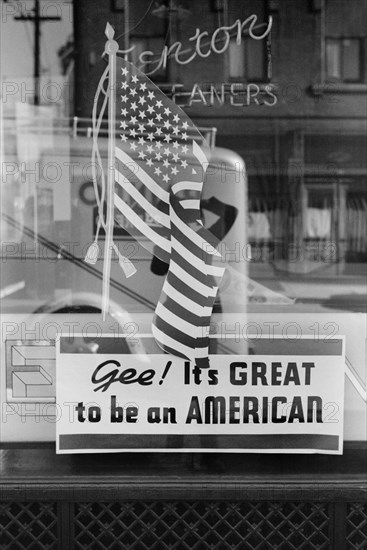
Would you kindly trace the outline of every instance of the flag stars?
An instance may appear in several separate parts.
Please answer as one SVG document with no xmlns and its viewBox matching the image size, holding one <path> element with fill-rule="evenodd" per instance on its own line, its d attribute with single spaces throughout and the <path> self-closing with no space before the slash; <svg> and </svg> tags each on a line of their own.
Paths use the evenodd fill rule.
<svg viewBox="0 0 367 550">
<path fill-rule="evenodd" d="M 149 158 L 148 160 L 147 158 L 146 164 L 151 167 L 153 164 L 153 160 Z"/>
<path fill-rule="evenodd" d="M 163 163 L 164 167 L 167 168 L 171 165 L 170 164 L 168 160 L 169 159 L 165 159 Z"/>
<path fill-rule="evenodd" d="M 160 152 L 156 153 L 155 156 L 156 160 L 159 160 L 157 161 L 161 160 L 162 156 Z"/>
<path fill-rule="evenodd" d="M 165 140 L 168 144 L 171 140 L 171 138 L 169 134 L 166 134 L 164 138 L 164 142 Z"/>
<path fill-rule="evenodd" d="M 128 75 L 128 71 L 125 67 L 121 69 L 121 72 L 122 76 L 126 76 Z"/>
<path fill-rule="evenodd" d="M 134 97 L 137 93 L 136 89 L 135 88 L 131 88 L 129 93 Z"/>
<path fill-rule="evenodd" d="M 121 121 L 120 124 L 120 128 L 126 129 L 127 127 L 127 123 L 125 121 Z"/>
<path fill-rule="evenodd" d="M 126 142 L 127 140 L 127 136 L 124 134 L 120 134 L 120 137 L 122 142 Z"/>
<path fill-rule="evenodd" d="M 153 91 L 149 91 L 148 93 L 148 97 L 151 101 L 152 100 L 154 99 L 154 95 Z"/>
<path fill-rule="evenodd" d="M 176 113 L 173 118 L 174 122 L 177 123 L 179 122 L 179 117 Z"/>
<path fill-rule="evenodd" d="M 144 96 L 141 96 L 139 99 L 139 103 L 142 105 L 144 105 L 146 102 L 146 100 Z"/>
<path fill-rule="evenodd" d="M 177 154 L 173 154 L 172 156 L 174 161 L 177 162 L 178 162 L 179 158 L 179 155 Z"/>
<path fill-rule="evenodd" d="M 148 119 L 148 122 L 146 124 L 151 127 L 154 126 L 154 120 L 152 119 Z"/>
<path fill-rule="evenodd" d="M 133 83 L 137 83 L 138 81 L 138 77 L 135 75 L 133 75 L 131 80 L 132 80 Z"/>
<path fill-rule="evenodd" d="M 154 172 L 156 175 L 160 175 L 161 173 L 161 169 L 158 167 L 157 166 L 154 170 Z"/>
<path fill-rule="evenodd" d="M 137 122 L 138 122 L 136 117 L 134 116 L 133 115 L 130 119 L 130 122 L 133 124 L 137 124 Z"/>
<path fill-rule="evenodd" d="M 186 160 L 182 160 L 181 162 L 181 166 L 184 168 L 187 168 L 188 164 Z"/>
<path fill-rule="evenodd" d="M 158 141 L 157 140 L 156 145 L 155 143 L 156 148 L 161 149 L 162 145 L 162 142 Z"/>
<path fill-rule="evenodd" d="M 152 145 L 148 145 L 147 148 L 147 152 L 149 153 L 153 153 L 153 147 Z"/>
<path fill-rule="evenodd" d="M 162 177 L 163 180 L 167 183 L 170 179 L 171 178 L 167 175 L 169 174 L 164 174 Z"/>
<path fill-rule="evenodd" d="M 164 111 L 165 115 L 168 116 L 169 116 L 169 115 L 171 112 L 169 108 L 165 108 Z"/>
<path fill-rule="evenodd" d="M 171 170 L 172 174 L 176 175 L 178 172 L 178 170 L 176 166 L 172 167 Z"/>
<path fill-rule="evenodd" d="M 163 125 L 165 125 L 163 126 L 167 129 L 169 129 L 170 125 L 169 121 L 167 120 L 166 120 Z"/>
<path fill-rule="evenodd" d="M 155 113 L 154 112 L 154 107 L 150 105 L 147 107 L 147 110 L 149 114 Z"/>
<path fill-rule="evenodd" d="M 178 126 L 174 126 L 176 127 L 173 127 L 172 132 L 175 136 L 177 136 L 179 132 L 179 130 Z"/>
<path fill-rule="evenodd" d="M 157 127 L 155 134 L 159 136 L 162 134 L 162 129 L 159 127 Z"/>
<path fill-rule="evenodd" d="M 121 102 L 125 103 L 126 102 L 128 98 L 127 95 L 121 95 Z"/>
<path fill-rule="evenodd" d="M 143 160 L 145 159 L 146 155 L 144 152 L 145 151 L 140 151 L 138 155 L 138 157 L 142 159 Z"/>
<path fill-rule="evenodd" d="M 137 146 L 135 142 L 131 142 L 130 145 L 130 150 L 131 148 L 134 152 L 136 150 Z"/>
<path fill-rule="evenodd" d="M 168 147 L 164 149 L 164 154 L 167 156 L 171 155 L 170 154 L 170 150 Z"/>
<path fill-rule="evenodd" d="M 150 142 L 154 140 L 155 139 L 154 136 L 153 132 L 149 133 L 148 132 L 147 140 L 151 141 Z"/>
<path fill-rule="evenodd" d="M 172 144 L 173 148 L 176 149 L 180 146 L 179 145 L 177 141 L 174 141 Z"/>
<path fill-rule="evenodd" d="M 145 128 L 144 124 L 139 124 L 139 131 L 141 132 L 145 132 Z"/>
<path fill-rule="evenodd" d="M 147 117 L 146 116 L 145 111 L 139 111 L 139 118 L 143 119 Z"/>
<path fill-rule="evenodd" d="M 124 90 L 128 88 L 128 86 L 127 82 L 122 82 L 121 86 L 121 90 L 122 89 Z"/>
<path fill-rule="evenodd" d="M 188 150 L 188 146 L 187 145 L 183 145 L 185 146 L 182 146 L 182 151 L 185 155 L 186 154 Z"/>
<path fill-rule="evenodd" d="M 121 110 L 121 115 L 126 116 L 127 116 L 127 110 L 128 109 L 124 108 L 122 109 Z"/>
<path fill-rule="evenodd" d="M 131 109 L 134 111 L 138 108 L 136 102 L 132 102 L 131 105 Z"/>
<path fill-rule="evenodd" d="M 131 129 L 130 132 L 130 136 L 135 137 L 136 137 L 136 133 L 137 133 L 135 129 Z"/>
<path fill-rule="evenodd" d="M 139 144 L 143 146 L 145 143 L 145 139 L 142 137 L 141 136 L 138 140 Z"/>
<path fill-rule="evenodd" d="M 183 127 L 185 130 L 188 129 L 189 126 L 187 122 L 185 121 L 182 126 L 183 126 Z"/>
<path fill-rule="evenodd" d="M 163 120 L 162 119 L 162 116 L 159 112 L 156 116 L 156 120 L 159 121 Z"/>
<path fill-rule="evenodd" d="M 147 87 L 146 83 L 144 82 L 140 84 L 140 89 L 143 91 L 145 91 Z"/>
<path fill-rule="evenodd" d="M 188 138 L 188 136 L 186 132 L 183 132 L 181 137 L 182 137 L 183 140 L 187 140 Z"/>
<path fill-rule="evenodd" d="M 163 105 L 162 101 L 160 100 L 159 99 L 156 103 L 156 106 L 159 108 L 161 108 Z"/>
</svg>

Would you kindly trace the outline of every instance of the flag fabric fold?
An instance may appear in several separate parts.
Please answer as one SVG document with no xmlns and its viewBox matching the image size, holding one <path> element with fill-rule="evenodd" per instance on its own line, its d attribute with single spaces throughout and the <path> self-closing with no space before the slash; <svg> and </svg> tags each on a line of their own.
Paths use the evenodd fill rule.
<svg viewBox="0 0 367 550">
<path fill-rule="evenodd" d="M 142 245 L 161 260 L 170 265 L 155 312 L 152 325 L 153 334 L 159 346 L 166 352 L 194 361 L 200 366 L 208 366 L 210 319 L 219 284 L 224 273 L 220 255 L 217 249 L 219 243 L 213 235 L 205 229 L 201 221 L 200 204 L 202 189 L 210 154 L 209 146 L 189 117 L 137 68 L 122 58 L 116 56 L 116 80 L 114 90 L 116 106 L 115 179 L 113 198 L 115 220 Z"/>
</svg>

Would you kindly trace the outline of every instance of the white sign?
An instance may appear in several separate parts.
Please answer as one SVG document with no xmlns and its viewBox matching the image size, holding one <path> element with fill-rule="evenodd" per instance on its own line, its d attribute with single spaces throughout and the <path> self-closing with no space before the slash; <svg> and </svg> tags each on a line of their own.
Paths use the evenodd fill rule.
<svg viewBox="0 0 367 550">
<path fill-rule="evenodd" d="M 343 435 L 344 369 L 344 341 L 342 337 L 319 340 L 308 337 L 291 341 L 276 337 L 270 339 L 259 338 L 261 353 L 254 355 L 211 355 L 209 369 L 199 369 L 187 361 L 165 354 L 133 355 L 119 353 L 123 339 L 110 335 L 95 339 L 95 346 L 80 346 L 81 353 L 71 351 L 66 337 L 61 336 L 57 344 L 57 402 L 60 413 L 57 423 L 57 453 L 74 453 L 164 451 L 312 453 L 342 454 Z M 73 350 L 79 349 L 73 341 Z"/>
</svg>

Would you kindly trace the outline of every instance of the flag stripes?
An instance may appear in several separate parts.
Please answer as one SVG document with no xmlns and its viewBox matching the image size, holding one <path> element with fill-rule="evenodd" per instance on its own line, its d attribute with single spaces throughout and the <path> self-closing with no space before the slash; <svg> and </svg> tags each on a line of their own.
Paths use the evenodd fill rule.
<svg viewBox="0 0 367 550">
<path fill-rule="evenodd" d="M 182 299 L 184 298 L 182 294 L 177 298 L 182 300 L 181 305 L 177 299 L 176 295 L 176 300 L 172 298 L 164 292 L 162 295 L 162 301 L 167 309 L 179 316 L 184 320 L 196 326 L 200 325 L 202 323 L 206 325 L 209 325 L 211 317 L 210 314 L 211 313 L 210 308 L 207 308 L 206 315 L 205 317 L 205 308 L 201 308 L 202 310 L 201 314 L 196 314 L 192 309 L 188 309 L 190 306 L 187 301 Z M 173 295 L 172 290 L 169 290 L 170 294 Z M 185 309 L 185 305 L 187 306 Z M 166 289 L 167 291 L 167 284 Z"/>
<path fill-rule="evenodd" d="M 181 201 L 181 206 L 185 209 L 191 209 L 196 211 L 200 210 L 200 199 L 187 199 Z"/>
<path fill-rule="evenodd" d="M 165 214 L 162 210 L 157 209 L 153 204 L 146 199 L 144 195 L 140 193 L 138 189 L 132 184 L 117 170 L 115 170 L 115 180 L 124 191 L 127 192 L 131 199 L 137 201 L 140 207 L 149 215 L 156 221 L 170 230 L 170 222 L 169 215 Z"/>
<path fill-rule="evenodd" d="M 142 167 L 142 166 L 136 163 L 134 159 L 117 146 L 115 150 L 116 157 L 135 174 L 139 174 L 139 178 L 142 183 L 157 197 L 164 202 L 169 203 L 169 192 L 165 191 Z"/>
<path fill-rule="evenodd" d="M 195 256 L 198 261 L 202 261 L 204 265 L 207 265 L 205 261 L 205 255 L 206 249 L 212 249 L 211 244 L 205 245 L 204 248 L 200 247 L 193 243 L 188 234 L 187 229 L 185 232 L 185 227 L 180 228 L 171 220 L 171 242 L 174 238 L 176 243 L 178 242 L 190 252 L 190 257 Z M 174 235 L 172 233 L 174 229 Z"/>
<path fill-rule="evenodd" d="M 215 298 L 216 293 L 216 289 L 206 284 L 207 282 L 207 276 L 206 279 L 206 283 L 203 283 L 195 277 L 194 277 L 179 266 L 174 259 L 171 253 L 170 271 L 178 278 L 189 286 L 191 286 L 196 289 L 197 292 L 206 297 L 214 296 Z"/>
<path fill-rule="evenodd" d="M 204 250 L 208 243 L 193 228 L 191 223 L 187 223 L 187 212 L 171 189 L 170 217 L 172 221 L 171 234 L 171 258 L 169 266 L 169 270 L 155 314 L 152 325 L 161 332 L 155 334 L 156 341 L 166 352 L 168 347 L 172 347 L 172 341 L 183 351 L 182 345 L 186 347 L 185 358 L 197 361 L 207 358 L 209 351 L 209 330 L 210 318 L 206 316 L 196 316 L 182 315 L 182 311 L 180 299 L 182 295 L 189 296 L 193 292 L 187 290 L 194 288 L 201 298 L 196 297 L 195 301 L 201 305 L 205 299 L 206 309 L 212 310 L 218 287 L 212 274 L 216 274 L 219 280 L 223 274 L 224 269 L 210 265 L 214 255 L 219 253 L 211 246 L 208 253 Z M 198 208 L 195 218 L 195 226 L 202 228 L 200 224 L 200 212 Z M 167 283 L 175 289 L 177 293 L 175 298 L 169 295 L 171 288 L 167 288 Z M 185 227 L 187 238 L 185 244 L 179 239 L 183 232 Z M 192 251 L 193 249 L 199 255 L 199 259 Z M 206 352 L 206 356 L 201 355 L 204 348 Z M 194 265 L 190 262 L 189 258 L 195 260 Z M 185 191 L 181 185 L 179 192 Z"/>
<path fill-rule="evenodd" d="M 206 244 L 211 245 L 206 241 L 205 237 L 203 238 L 198 232 L 202 229 L 198 226 L 197 231 L 195 231 L 188 226 L 187 223 L 183 222 L 181 218 L 177 215 L 174 209 L 171 209 L 170 213 L 171 221 L 171 225 L 176 226 L 180 231 L 180 232 L 190 236 L 188 237 L 192 242 L 201 252 L 201 254 L 207 255 L 208 254 L 218 256 L 216 257 L 221 258 L 220 253 L 213 247 L 209 245 L 206 249 Z M 181 211 L 182 217 L 184 215 Z M 186 210 L 182 209 L 184 212 Z"/>
<path fill-rule="evenodd" d="M 159 302 L 156 308 L 155 312 L 157 316 L 169 323 L 174 327 L 179 327 L 182 332 L 186 335 L 195 339 L 197 339 L 198 333 L 197 326 L 199 325 L 186 320 L 179 314 L 179 310 L 173 307 L 168 308 L 161 302 Z M 202 324 L 202 319 L 199 318 L 198 322 Z M 174 308 L 175 312 L 172 311 Z"/>
<path fill-rule="evenodd" d="M 191 181 L 180 181 L 172 186 L 171 188 L 171 192 L 172 192 L 177 196 L 180 191 L 185 191 L 189 190 L 192 191 L 196 191 L 200 193 L 202 192 L 203 182 Z"/>
<path fill-rule="evenodd" d="M 218 242 L 204 227 L 201 221 L 200 204 L 204 176 L 208 165 L 208 146 L 196 127 L 183 111 L 160 91 L 146 76 L 124 59 L 116 58 L 121 77 L 116 88 L 116 102 L 120 110 L 120 142 L 116 141 L 115 154 L 115 182 L 114 205 L 118 223 L 139 240 L 140 244 L 155 254 L 161 260 L 170 265 L 155 312 L 152 325 L 153 334 L 160 347 L 165 351 L 194 361 L 208 367 L 209 335 L 210 319 L 219 284 L 225 269 L 220 266 L 221 256 L 217 248 Z"/>
<path fill-rule="evenodd" d="M 126 218 L 133 226 L 139 230 L 141 234 L 152 241 L 155 245 L 168 254 L 170 254 L 171 249 L 171 245 L 170 241 L 163 236 L 158 234 L 151 226 L 144 222 L 140 216 L 134 212 L 134 210 L 130 207 L 115 193 L 114 199 L 115 201 L 115 205 L 117 208 Z"/>
<path fill-rule="evenodd" d="M 189 249 L 184 247 L 183 245 L 176 237 L 172 236 L 171 239 L 172 246 L 174 246 L 174 248 L 179 254 L 184 255 L 186 260 L 191 263 L 191 265 L 201 272 L 206 273 L 215 277 L 221 277 L 223 273 L 223 268 L 211 265 L 207 265 L 202 259 L 198 257 Z"/>
<path fill-rule="evenodd" d="M 208 340 L 206 327 L 195 327 L 195 335 L 193 336 L 189 335 L 185 330 L 186 327 L 180 322 L 179 326 L 175 326 L 171 324 L 170 317 L 165 315 L 159 316 L 158 313 L 155 317 L 154 326 L 161 330 L 165 334 L 170 336 L 175 341 L 184 345 L 188 348 L 187 355 L 187 359 L 196 359 L 195 352 L 198 348 L 205 349 L 206 347 L 206 354 L 203 356 L 208 356 Z M 162 344 L 165 344 L 165 340 L 163 340 Z"/>
<path fill-rule="evenodd" d="M 203 285 L 208 285 L 208 274 L 202 269 L 197 269 L 195 265 L 188 261 L 182 253 L 175 253 L 172 257 L 172 261 L 181 269 L 187 272 L 190 277 L 195 279 Z M 172 246 L 175 250 L 175 243 L 177 242 L 176 240 L 174 244 L 172 241 Z"/>
<path fill-rule="evenodd" d="M 198 300 L 195 300 L 196 296 L 193 296 L 194 291 L 189 287 L 185 288 L 180 285 L 175 289 L 175 276 L 171 274 L 165 281 L 162 293 L 162 299 L 165 300 L 165 296 L 172 300 L 179 307 L 181 307 L 199 318 L 211 315 L 211 308 L 198 302 Z M 190 297 L 190 291 L 192 292 Z"/>
<path fill-rule="evenodd" d="M 163 331 L 158 327 L 156 323 L 152 323 L 152 333 L 156 341 L 162 349 L 168 353 L 171 353 L 175 355 L 178 355 L 184 358 L 192 358 L 193 353 L 193 349 L 192 345 L 187 345 L 180 342 L 180 340 L 170 336 L 171 330 L 170 324 L 167 327 L 167 324 L 163 325 Z M 195 349 L 195 359 L 203 359 L 208 357 L 208 348 L 206 347 Z M 184 335 L 181 335 L 183 340 L 184 340 Z M 174 350 L 178 350 L 176 354 Z"/>
<path fill-rule="evenodd" d="M 188 298 L 192 301 L 197 303 L 199 307 L 209 308 L 211 301 L 209 297 L 205 295 L 200 294 L 197 290 L 188 285 L 174 274 L 173 272 L 169 270 L 162 290 L 165 291 L 165 285 L 166 281 L 176 290 L 181 294 Z"/>
</svg>

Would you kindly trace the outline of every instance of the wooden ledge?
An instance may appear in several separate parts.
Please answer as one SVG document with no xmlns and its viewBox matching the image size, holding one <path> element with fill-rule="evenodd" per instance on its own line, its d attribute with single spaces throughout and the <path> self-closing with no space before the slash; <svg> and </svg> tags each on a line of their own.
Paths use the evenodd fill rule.
<svg viewBox="0 0 367 550">
<path fill-rule="evenodd" d="M 259 454 L 127 453 L 84 455 L 56 455 L 53 444 L 20 446 L 9 446 L 0 450 L 0 500 L 28 500 L 32 499 L 81 500 L 103 499 L 110 500 L 217 500 L 268 500 L 367 501 L 367 450 L 365 446 L 348 446 L 342 456 L 321 455 Z"/>
</svg>

